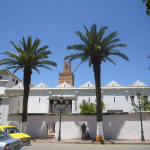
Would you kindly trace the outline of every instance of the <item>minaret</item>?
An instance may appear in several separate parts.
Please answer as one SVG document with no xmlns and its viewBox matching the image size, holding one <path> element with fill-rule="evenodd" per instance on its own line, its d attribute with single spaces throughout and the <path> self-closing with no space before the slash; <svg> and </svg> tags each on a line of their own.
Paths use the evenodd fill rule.
<svg viewBox="0 0 150 150">
<path fill-rule="evenodd" d="M 72 71 L 71 73 L 71 63 L 67 61 L 65 63 L 64 61 L 63 72 L 61 73 L 59 73 L 59 83 L 57 84 L 60 84 L 64 82 L 66 82 L 71 85 L 74 86 L 74 75 Z"/>
</svg>

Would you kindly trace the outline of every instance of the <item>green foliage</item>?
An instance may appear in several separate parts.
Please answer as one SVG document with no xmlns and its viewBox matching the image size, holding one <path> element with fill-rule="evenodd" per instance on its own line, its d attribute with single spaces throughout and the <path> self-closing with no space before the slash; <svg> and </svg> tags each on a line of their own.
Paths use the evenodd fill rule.
<svg viewBox="0 0 150 150">
<path fill-rule="evenodd" d="M 50 57 L 47 56 L 52 53 L 51 52 L 45 50 L 49 47 L 48 46 L 44 46 L 40 48 L 38 48 L 39 44 L 40 46 L 41 40 L 37 38 L 36 39 L 32 44 L 32 38 L 33 37 L 29 36 L 26 43 L 24 36 L 21 42 L 22 47 L 18 45 L 13 42 L 10 42 L 14 47 L 18 53 L 18 54 L 13 53 L 13 52 L 8 51 L 4 51 L 6 52 L 1 54 L 4 54 L 9 57 L 5 59 L 3 59 L 0 61 L 0 65 L 7 65 L 5 69 L 2 71 L 6 71 L 10 69 L 14 69 L 14 73 L 20 69 L 25 68 L 30 68 L 35 70 L 39 73 L 40 73 L 38 69 L 36 68 L 41 67 L 52 70 L 48 67 L 45 65 L 51 65 L 56 67 L 57 65 L 55 62 L 47 60 L 42 60 Z"/>
<path fill-rule="evenodd" d="M 121 40 L 115 37 L 118 35 L 117 31 L 112 32 L 112 33 L 107 36 L 103 38 L 103 36 L 105 32 L 108 28 L 107 26 L 101 27 L 99 31 L 97 31 L 97 27 L 95 23 L 94 25 L 92 25 L 90 32 L 85 25 L 84 27 L 86 32 L 84 36 L 80 31 L 76 31 L 75 34 L 77 34 L 83 43 L 84 44 L 73 45 L 67 46 L 67 49 L 79 50 L 80 52 L 81 53 L 72 54 L 65 57 L 64 60 L 69 60 L 70 62 L 76 59 L 80 58 L 81 60 L 81 61 L 77 66 L 75 70 L 76 70 L 78 66 L 84 62 L 89 61 L 89 66 L 90 68 L 93 64 L 95 60 L 95 58 L 99 60 L 101 63 L 102 61 L 106 62 L 106 60 L 107 60 L 115 64 L 115 62 L 108 56 L 112 55 L 116 55 L 126 60 L 130 60 L 129 59 L 126 55 L 117 50 L 113 48 L 120 47 L 126 47 L 126 44 L 115 44 Z"/>
<path fill-rule="evenodd" d="M 49 100 L 53 99 L 51 100 L 57 99 L 55 100 L 59 100 L 61 99 L 59 98 L 63 96 L 49 96 L 48 100 L 49 98 Z M 76 100 L 76 97 L 75 96 L 71 96 L 69 97 L 63 97 L 63 99 L 67 99 L 66 98 L 70 100 Z"/>
<path fill-rule="evenodd" d="M 81 113 L 96 113 L 95 103 L 94 105 L 94 103 L 90 103 L 90 104 L 84 100 L 82 100 L 82 105 L 81 103 L 79 108 L 81 109 Z"/>
<path fill-rule="evenodd" d="M 80 104 L 81 113 L 97 113 L 97 104 L 85 102 L 87 101 L 85 99 L 81 101 L 83 102 Z M 103 100 L 102 102 L 102 109 L 104 110 L 105 109 Z"/>
<path fill-rule="evenodd" d="M 150 111 L 150 102 L 147 102 L 147 104 L 144 100 L 144 96 L 142 94 L 142 99 L 141 104 L 140 102 L 142 109 L 141 107 L 141 111 L 146 111 L 144 112 Z M 138 108 L 134 105 L 133 104 L 134 108 L 133 110 L 136 112 L 139 112 L 139 108 Z"/>
<path fill-rule="evenodd" d="M 147 7 L 146 13 L 149 17 L 150 15 L 150 10 L 149 12 L 150 8 L 150 0 L 142 0 L 143 2 L 143 4 L 144 2 L 146 7 Z"/>
</svg>

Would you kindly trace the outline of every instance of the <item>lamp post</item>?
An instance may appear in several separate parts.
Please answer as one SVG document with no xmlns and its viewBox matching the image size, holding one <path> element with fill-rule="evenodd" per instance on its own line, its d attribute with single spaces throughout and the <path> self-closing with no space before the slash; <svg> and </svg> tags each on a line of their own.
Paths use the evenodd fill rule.
<svg viewBox="0 0 150 150">
<path fill-rule="evenodd" d="M 141 141 L 145 141 L 144 136 L 144 135 L 143 131 L 144 132 L 143 130 L 142 117 L 141 109 L 144 107 L 145 107 L 145 105 L 147 104 L 148 99 L 148 95 L 145 94 L 144 96 L 144 100 L 146 103 L 146 104 L 145 104 L 142 106 L 141 105 L 140 99 L 142 102 L 142 97 L 140 92 L 139 94 L 139 90 L 136 95 L 137 95 L 137 97 L 139 100 L 139 105 L 136 105 L 134 102 L 134 96 L 132 93 L 130 97 L 131 99 L 132 105 L 133 105 L 137 108 L 139 109 L 140 113 L 141 129 Z"/>
<path fill-rule="evenodd" d="M 69 100 L 67 97 L 65 100 L 66 106 L 63 107 L 62 105 L 63 101 L 63 97 L 60 97 L 60 105 L 61 103 L 60 107 L 58 107 L 56 106 L 57 102 L 57 100 L 54 100 L 54 107 L 56 107 L 60 112 L 60 118 L 59 131 L 58 141 L 61 141 L 61 114 L 63 111 L 63 109 L 64 111 L 66 107 L 68 107 Z"/>
</svg>

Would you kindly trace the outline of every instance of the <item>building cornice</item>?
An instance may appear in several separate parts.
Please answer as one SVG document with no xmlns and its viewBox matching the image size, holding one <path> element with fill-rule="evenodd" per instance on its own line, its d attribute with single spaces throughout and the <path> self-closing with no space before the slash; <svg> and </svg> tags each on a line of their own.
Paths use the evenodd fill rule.
<svg viewBox="0 0 150 150">
<path fill-rule="evenodd" d="M 36 91 L 41 90 L 39 91 L 44 90 L 42 91 L 51 90 L 95 90 L 95 87 L 57 87 L 43 88 L 37 88 L 33 87 L 35 88 L 30 88 L 30 91 L 33 91 L 38 90 Z M 129 86 L 124 86 L 120 87 L 101 87 L 101 90 L 120 90 L 135 89 L 150 89 L 150 86 L 131 86 L 133 87 Z M 25 88 L 7 88 L 4 90 L 9 91 L 9 90 L 11 91 L 18 90 L 22 90 Z"/>
</svg>

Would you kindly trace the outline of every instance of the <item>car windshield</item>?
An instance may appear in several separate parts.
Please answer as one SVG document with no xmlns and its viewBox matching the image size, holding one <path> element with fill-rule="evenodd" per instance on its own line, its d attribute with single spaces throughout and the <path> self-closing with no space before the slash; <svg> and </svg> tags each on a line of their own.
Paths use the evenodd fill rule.
<svg viewBox="0 0 150 150">
<path fill-rule="evenodd" d="M 0 141 L 12 138 L 12 137 L 7 134 L 7 133 L 0 131 Z"/>
<path fill-rule="evenodd" d="M 17 133 L 21 133 L 17 128 L 13 127 L 8 127 L 10 128 L 4 128 L 5 132 L 9 134 Z"/>
</svg>

